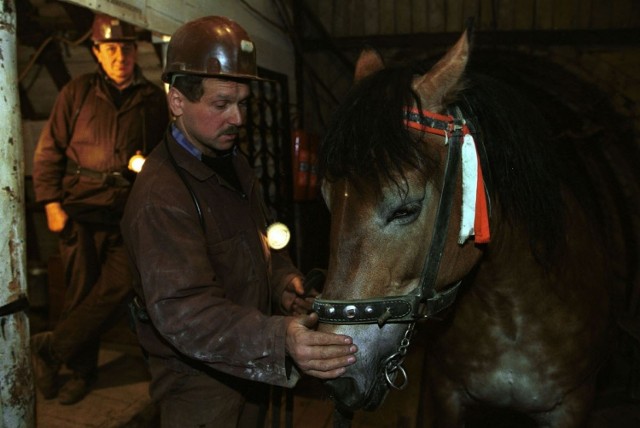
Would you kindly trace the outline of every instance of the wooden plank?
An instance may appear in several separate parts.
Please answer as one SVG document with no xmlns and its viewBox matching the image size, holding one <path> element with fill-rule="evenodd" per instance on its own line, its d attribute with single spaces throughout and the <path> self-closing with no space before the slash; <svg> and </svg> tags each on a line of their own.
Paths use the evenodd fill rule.
<svg viewBox="0 0 640 428">
<path fill-rule="evenodd" d="M 413 0 L 411 6 L 411 22 L 412 32 L 417 33 L 423 33 L 428 31 L 427 12 L 427 5 L 425 0 Z"/>
<path fill-rule="evenodd" d="M 534 30 L 548 30 L 553 29 L 553 18 L 554 0 L 536 0 L 535 23 Z"/>
<path fill-rule="evenodd" d="M 512 29 L 515 30 L 530 30 L 533 28 L 535 20 L 534 15 L 535 0 L 513 0 L 513 5 L 514 3 L 512 22 L 513 22 Z"/>
<path fill-rule="evenodd" d="M 593 3 L 591 19 L 591 28 L 596 29 L 603 29 L 610 28 L 612 21 L 612 11 L 611 0 L 592 0 Z"/>
<path fill-rule="evenodd" d="M 379 26 L 380 34 L 395 34 L 395 27 L 394 0 L 379 0 Z"/>
<path fill-rule="evenodd" d="M 514 16 L 513 7 L 513 2 L 501 1 L 497 3 L 496 18 L 497 30 L 511 30 L 513 26 L 513 14 Z"/>
<path fill-rule="evenodd" d="M 493 7 L 493 0 L 479 0 L 478 13 L 479 17 L 478 21 L 476 25 L 477 30 L 492 30 L 494 22 Z"/>
<path fill-rule="evenodd" d="M 427 0 L 427 19 L 429 30 L 429 32 L 445 32 L 445 0 Z"/>
<path fill-rule="evenodd" d="M 551 46 L 571 46 L 575 47 L 594 46 L 609 48 L 632 47 L 637 46 L 637 40 L 640 40 L 640 29 L 615 29 L 613 30 L 547 30 L 521 31 L 505 31 L 498 34 L 494 31 L 480 31 L 475 33 L 475 42 L 477 46 L 483 46 L 494 47 L 498 45 L 506 47 L 515 47 L 523 45 L 547 48 Z M 408 35 L 395 35 L 367 36 L 366 41 L 384 49 L 409 48 L 427 46 L 450 46 L 458 39 L 459 33 L 421 33 Z M 339 38 L 334 41 L 340 50 L 345 50 L 359 49 L 363 43 L 362 38 Z M 305 44 L 307 51 L 314 51 L 328 48 L 327 44 L 313 41 Z"/>
<path fill-rule="evenodd" d="M 462 30 L 463 26 L 464 19 L 463 8 L 463 0 L 448 0 L 445 4 L 445 31 L 450 32 L 457 32 Z"/>
<path fill-rule="evenodd" d="M 396 34 L 408 34 L 412 32 L 411 17 L 411 0 L 396 0 L 394 3 L 395 31 Z"/>
<path fill-rule="evenodd" d="M 379 34 L 379 6 L 377 0 L 369 0 L 365 2 L 364 13 L 364 31 L 365 35 Z"/>
<path fill-rule="evenodd" d="M 333 6 L 334 0 L 320 0 L 317 5 L 316 15 L 318 19 L 323 25 L 329 34 L 334 34 L 333 23 L 333 18 L 332 20 L 333 12 Z"/>
<path fill-rule="evenodd" d="M 348 7 L 347 11 L 348 15 L 347 18 L 348 26 L 347 31 L 350 35 L 355 36 L 361 36 L 365 34 L 365 18 L 364 9 L 366 0 L 349 0 L 347 3 Z"/>
<path fill-rule="evenodd" d="M 349 7 L 352 0 L 344 1 L 346 0 L 335 0 L 333 3 L 333 10 L 332 19 L 333 31 L 330 33 L 336 37 L 340 37 L 345 36 L 349 34 Z"/>
<path fill-rule="evenodd" d="M 308 9 L 312 12 L 317 16 L 318 16 L 319 3 L 321 3 L 321 0 L 304 0 L 305 3 Z M 295 2 L 299 0 L 297 0 L 292 0 L 292 2 Z"/>
<path fill-rule="evenodd" d="M 477 29 L 480 22 L 480 0 L 463 0 L 462 19 L 462 23 L 463 29 L 466 28 L 466 23 L 469 18 L 473 18 L 475 28 Z"/>
<path fill-rule="evenodd" d="M 569 29 L 573 28 L 574 16 L 574 11 L 576 10 L 576 6 L 570 1 L 555 1 L 553 9 L 553 29 Z"/>
<path fill-rule="evenodd" d="M 612 6 L 612 21 L 611 25 L 616 28 L 628 28 L 640 26 L 640 6 L 636 5 L 634 8 L 634 1 L 637 5 L 637 0 L 616 0 Z"/>
<path fill-rule="evenodd" d="M 573 0 L 574 4 L 576 4 L 574 7 L 574 19 L 573 21 L 574 29 L 589 29 L 591 25 L 591 16 L 592 0 Z"/>
</svg>

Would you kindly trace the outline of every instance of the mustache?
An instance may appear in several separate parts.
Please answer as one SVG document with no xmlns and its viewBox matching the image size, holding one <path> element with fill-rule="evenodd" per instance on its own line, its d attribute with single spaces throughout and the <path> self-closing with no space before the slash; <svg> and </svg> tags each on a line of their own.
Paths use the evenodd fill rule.
<svg viewBox="0 0 640 428">
<path fill-rule="evenodd" d="M 221 135 L 234 135 L 239 133 L 240 128 L 236 126 L 233 125 L 229 127 L 222 132 Z"/>
</svg>

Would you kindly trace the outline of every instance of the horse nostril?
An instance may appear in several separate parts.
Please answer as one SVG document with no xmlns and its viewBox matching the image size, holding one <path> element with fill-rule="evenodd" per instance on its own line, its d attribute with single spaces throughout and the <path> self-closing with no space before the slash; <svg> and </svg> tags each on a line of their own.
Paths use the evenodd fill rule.
<svg viewBox="0 0 640 428">
<path fill-rule="evenodd" d="M 325 386 L 329 391 L 331 398 L 335 400 L 343 401 L 345 397 L 349 397 L 353 395 L 354 387 L 354 381 L 350 378 L 345 378 L 340 378 L 329 380 L 325 382 Z"/>
</svg>

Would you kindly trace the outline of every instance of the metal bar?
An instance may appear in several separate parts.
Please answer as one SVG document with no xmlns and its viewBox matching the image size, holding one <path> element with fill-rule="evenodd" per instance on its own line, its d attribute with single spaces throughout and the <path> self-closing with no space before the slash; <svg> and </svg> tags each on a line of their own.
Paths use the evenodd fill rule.
<svg viewBox="0 0 640 428">
<path fill-rule="evenodd" d="M 0 316 L 2 331 L 0 338 L 0 427 L 30 428 L 35 426 L 35 399 L 29 354 L 29 322 L 25 312 L 27 291 L 25 242 L 26 238 L 24 192 L 23 148 L 18 88 L 16 24 L 16 9 L 15 0 L 4 0 L 0 15 L 0 65 L 3 71 L 0 75 L 0 111 L 4 112 L 3 125 L 0 129 L 0 197 L 0 266 L 0 308 L 4 309 Z"/>
</svg>

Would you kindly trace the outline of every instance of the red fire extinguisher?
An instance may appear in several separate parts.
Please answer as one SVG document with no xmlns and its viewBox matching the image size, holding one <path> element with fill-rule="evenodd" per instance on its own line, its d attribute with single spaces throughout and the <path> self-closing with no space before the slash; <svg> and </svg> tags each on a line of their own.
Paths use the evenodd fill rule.
<svg viewBox="0 0 640 428">
<path fill-rule="evenodd" d="M 307 196 L 307 190 L 309 182 L 309 164 L 310 160 L 309 143 L 308 137 L 304 130 L 292 130 L 292 157 L 293 179 L 293 197 L 294 201 L 298 202 L 306 200 Z"/>
<path fill-rule="evenodd" d="M 309 135 L 309 176 L 307 192 L 307 200 L 313 200 L 317 198 L 319 184 L 318 175 L 318 137 L 315 135 Z"/>
</svg>

